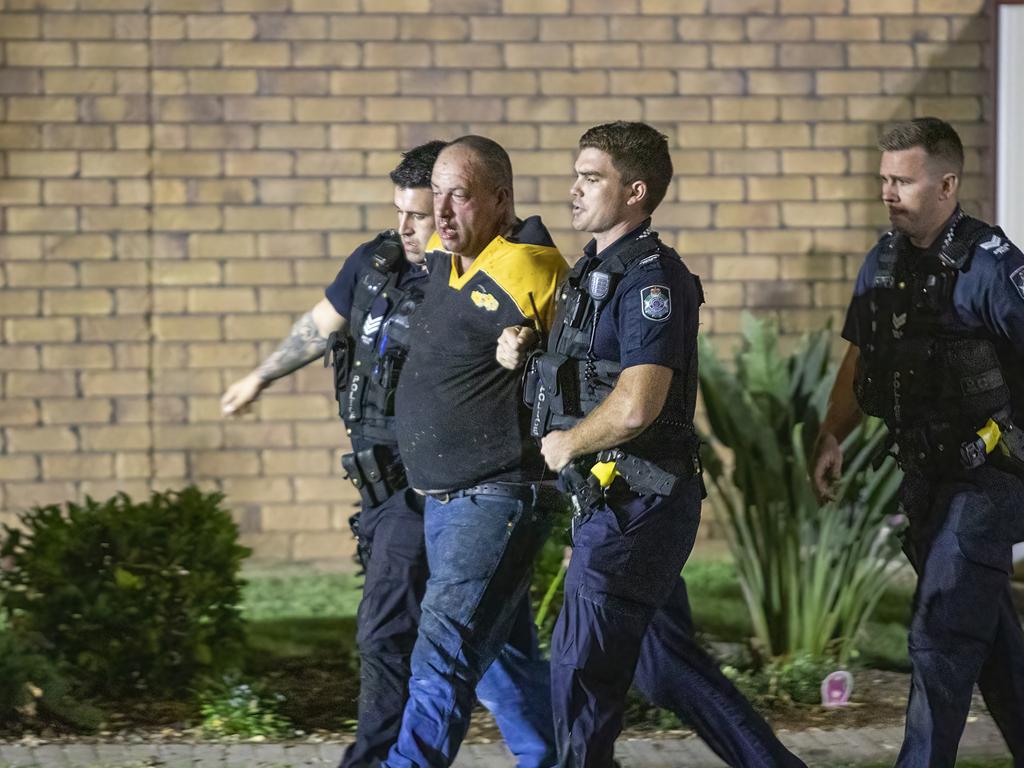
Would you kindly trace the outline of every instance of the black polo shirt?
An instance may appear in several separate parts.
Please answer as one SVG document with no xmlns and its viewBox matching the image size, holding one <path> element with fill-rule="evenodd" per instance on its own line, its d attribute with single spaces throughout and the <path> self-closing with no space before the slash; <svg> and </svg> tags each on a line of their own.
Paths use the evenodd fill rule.
<svg viewBox="0 0 1024 768">
<path fill-rule="evenodd" d="M 409 356 L 396 392 L 396 414 L 399 445 L 412 486 L 424 491 L 454 490 L 492 481 L 521 482 L 539 479 L 544 469 L 538 446 L 528 433 L 528 411 L 522 403 L 520 385 L 522 372 L 503 369 L 495 359 L 497 340 L 505 327 L 539 322 L 547 330 L 551 325 L 557 288 L 567 267 L 538 216 L 524 220 L 511 236 L 494 238 L 463 275 L 458 273 L 454 255 L 440 249 L 427 252 L 430 275 L 423 302 L 414 315 Z"/>
</svg>

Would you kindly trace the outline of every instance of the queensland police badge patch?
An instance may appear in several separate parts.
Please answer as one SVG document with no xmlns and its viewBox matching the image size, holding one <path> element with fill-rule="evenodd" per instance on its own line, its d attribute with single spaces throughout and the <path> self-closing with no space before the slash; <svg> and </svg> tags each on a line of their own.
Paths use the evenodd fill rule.
<svg viewBox="0 0 1024 768">
<path fill-rule="evenodd" d="M 668 287 L 660 285 L 653 285 L 641 289 L 642 314 L 647 318 L 653 321 L 663 321 L 670 317 L 671 311 L 671 295 Z"/>
<path fill-rule="evenodd" d="M 1010 274 L 1010 279 L 1022 299 L 1024 299 L 1024 267 L 1019 267 Z"/>
</svg>

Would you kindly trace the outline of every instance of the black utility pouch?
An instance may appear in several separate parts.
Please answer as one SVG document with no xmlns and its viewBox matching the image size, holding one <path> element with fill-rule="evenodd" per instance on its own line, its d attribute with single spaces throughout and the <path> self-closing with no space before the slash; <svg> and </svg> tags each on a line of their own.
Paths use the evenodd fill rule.
<svg viewBox="0 0 1024 768">
<path fill-rule="evenodd" d="M 536 401 L 536 396 L 540 381 L 538 367 L 539 360 L 545 353 L 539 350 L 532 353 L 528 358 L 524 366 L 523 380 L 522 385 L 522 393 L 523 403 L 531 409 Z"/>
<path fill-rule="evenodd" d="M 350 480 L 359 492 L 365 507 L 376 507 L 388 497 L 371 448 L 354 453 L 345 454 L 341 458 L 341 465 Z"/>
<path fill-rule="evenodd" d="M 324 368 L 333 367 L 333 373 L 335 396 L 340 406 L 345 402 L 348 378 L 352 357 L 351 348 L 344 333 L 332 332 L 328 338 L 324 356 Z"/>
<path fill-rule="evenodd" d="M 404 469 L 400 463 L 389 458 L 389 452 L 383 447 L 376 446 L 353 453 L 344 454 L 341 458 L 341 464 L 347 476 L 359 492 L 363 502 L 368 507 L 375 507 L 387 500 L 393 493 L 407 486 L 407 482 Z"/>
<path fill-rule="evenodd" d="M 563 355 L 551 353 L 534 355 L 528 363 L 529 367 L 524 386 L 524 403 L 532 409 L 530 432 L 532 436 L 538 438 L 543 437 L 550 429 L 552 416 L 576 416 L 579 406 L 578 389 L 576 385 L 575 371 L 576 361 Z"/>
</svg>

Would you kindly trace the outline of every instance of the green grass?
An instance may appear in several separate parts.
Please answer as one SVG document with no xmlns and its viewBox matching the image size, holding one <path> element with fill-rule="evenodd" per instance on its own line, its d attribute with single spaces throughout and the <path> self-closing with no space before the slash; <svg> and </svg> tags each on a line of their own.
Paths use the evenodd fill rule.
<svg viewBox="0 0 1024 768">
<path fill-rule="evenodd" d="M 250 622 L 250 646 L 261 653 L 287 657 L 349 652 L 354 643 L 354 619 L 359 602 L 362 579 L 353 575 L 290 569 L 285 572 L 255 572 L 247 574 L 248 583 L 244 592 L 243 613 Z M 695 625 L 701 633 L 719 640 L 744 643 L 752 636 L 750 621 L 733 565 L 725 559 L 699 559 L 689 562 L 683 573 L 687 583 Z M 900 583 L 887 590 L 858 643 L 860 663 L 875 668 L 898 670 L 909 669 L 906 647 L 906 629 L 910 614 L 912 585 Z M 552 545 L 546 570 L 550 575 L 560 556 L 558 546 Z M 545 584 L 535 584 L 535 593 L 540 593 Z"/>
<path fill-rule="evenodd" d="M 247 583 L 243 592 L 243 616 L 253 622 L 294 618 L 342 618 L 355 617 L 361 593 L 362 578 L 354 575 L 290 569 L 286 572 L 251 572 L 246 574 Z"/>
<path fill-rule="evenodd" d="M 285 695 L 282 714 L 307 730 L 319 728 L 335 731 L 349 728 L 356 715 L 356 700 L 358 693 L 358 652 L 356 646 L 356 613 L 361 593 L 362 578 L 352 575 L 290 569 L 280 572 L 249 572 L 243 595 L 243 614 L 248 621 L 245 671 L 267 689 Z"/>
<path fill-rule="evenodd" d="M 734 567 L 729 561 L 708 561 L 689 562 L 683 572 L 690 600 L 695 626 L 704 634 L 728 641 L 741 642 L 752 636 L 753 631 Z"/>
</svg>

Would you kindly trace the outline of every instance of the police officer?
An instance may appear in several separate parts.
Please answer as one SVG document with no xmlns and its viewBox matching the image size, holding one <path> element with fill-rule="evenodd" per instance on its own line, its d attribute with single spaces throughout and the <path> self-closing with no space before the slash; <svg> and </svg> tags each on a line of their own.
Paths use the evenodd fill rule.
<svg viewBox="0 0 1024 768">
<path fill-rule="evenodd" d="M 573 551 L 566 578 L 564 604 L 551 641 L 552 689 L 560 767 L 607 768 L 613 764 L 613 744 L 621 729 L 624 700 L 631 681 L 653 704 L 670 709 L 689 721 L 722 759 L 733 766 L 801 766 L 695 641 L 685 585 L 679 574 L 694 544 L 703 492 L 693 420 L 696 394 L 698 309 L 703 300 L 700 282 L 651 228 L 651 215 L 664 196 L 673 173 L 666 137 L 647 124 L 618 122 L 593 127 L 581 136 L 572 191 L 572 228 L 594 234 L 560 291 L 557 317 L 545 353 L 530 358 L 525 395 L 534 404 L 532 423 L 548 467 L 559 472 L 574 502 Z M 503 338 L 502 359 L 518 363 L 526 347 L 511 328 Z"/>
<path fill-rule="evenodd" d="M 1021 420 L 1024 398 L 1024 257 L 1002 232 L 966 214 L 957 203 L 964 154 L 959 136 L 947 122 L 928 116 L 895 126 L 880 140 L 882 198 L 893 226 L 869 253 L 861 269 L 842 335 L 850 344 L 842 362 L 816 446 L 812 479 L 819 498 L 828 499 L 842 468 L 841 443 L 866 413 L 885 419 L 904 475 L 898 498 L 910 521 L 904 549 L 919 576 L 908 643 L 913 670 L 904 741 L 897 766 L 953 766 L 976 681 L 1015 758 L 1015 765 L 1024 765 L 1024 634 L 1010 598 L 1011 544 L 1024 538 Z"/>
<path fill-rule="evenodd" d="M 357 620 L 357 640 L 361 660 L 357 735 L 341 759 L 343 768 L 378 766 L 396 740 L 407 693 L 410 658 L 421 614 L 420 607 L 428 574 L 423 533 L 423 497 L 409 488 L 394 432 L 393 399 L 399 376 L 405 362 L 411 314 L 421 300 L 428 275 L 423 258 L 434 229 L 430 173 L 444 142 L 433 141 L 408 151 L 392 174 L 399 226 L 358 247 L 346 261 L 322 300 L 300 319 L 278 349 L 255 370 L 228 388 L 221 402 L 225 414 L 239 414 L 271 382 L 324 355 L 333 363 L 340 413 L 345 422 L 353 450 L 341 458 L 343 467 L 361 494 L 361 512 L 352 520 L 365 579 Z M 547 674 L 547 666 L 533 650 L 528 612 L 517 614 L 515 641 L 500 655 L 476 688 L 477 695 L 492 711 L 520 765 L 541 768 L 536 755 L 548 752 L 550 715 L 509 694 Z"/>
</svg>

